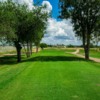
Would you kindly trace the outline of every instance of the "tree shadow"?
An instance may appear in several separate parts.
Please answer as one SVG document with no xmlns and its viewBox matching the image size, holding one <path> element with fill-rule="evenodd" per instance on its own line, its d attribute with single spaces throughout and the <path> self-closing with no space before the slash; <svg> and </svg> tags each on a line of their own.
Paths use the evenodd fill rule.
<svg viewBox="0 0 100 100">
<path fill-rule="evenodd" d="M 27 59 L 25 59 L 22 55 L 22 59 L 23 59 L 21 63 L 26 62 L 34 62 L 38 61 L 45 62 L 54 61 L 52 62 L 61 61 L 87 61 L 83 58 L 76 57 L 70 56 L 38 56 Z M 18 64 L 17 61 L 17 56 L 3 56 L 5 57 L 0 57 L 0 65 L 9 65 Z"/>
<path fill-rule="evenodd" d="M 6 56 L 0 57 L 0 65 L 8 65 L 17 64 L 17 56 L 11 55 L 13 56 Z"/>
<path fill-rule="evenodd" d="M 39 61 L 43 62 L 48 61 L 46 62 L 53 61 L 87 61 L 83 58 L 76 57 L 68 56 L 36 56 L 38 57 L 34 57 L 23 61 L 33 62 L 34 61 Z"/>
</svg>

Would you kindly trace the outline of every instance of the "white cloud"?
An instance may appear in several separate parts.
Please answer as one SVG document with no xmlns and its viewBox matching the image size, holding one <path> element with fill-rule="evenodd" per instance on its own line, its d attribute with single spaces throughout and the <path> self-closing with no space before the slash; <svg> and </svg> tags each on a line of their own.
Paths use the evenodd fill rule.
<svg viewBox="0 0 100 100">
<path fill-rule="evenodd" d="M 76 36 L 75 38 L 75 33 L 73 32 L 73 28 L 71 23 L 70 20 L 66 20 L 58 21 L 56 19 L 50 18 L 48 20 L 47 30 L 47 34 L 44 35 L 46 36 L 42 39 L 42 43 L 43 42 L 50 44 L 72 44 L 74 45 L 81 44 L 81 42 L 77 40 Z M 33 0 L 15 0 L 13 1 L 18 1 L 18 3 L 23 4 L 27 4 L 30 10 L 31 8 L 32 10 L 33 4 Z M 43 0 L 42 5 L 46 5 L 46 9 L 42 10 L 45 11 L 49 13 L 52 11 L 52 4 L 51 6 L 50 2 L 46 1 L 44 1 Z M 5 0 L 0 0 L 1 1 L 7 1 Z"/>
<path fill-rule="evenodd" d="M 18 2 L 20 4 L 26 4 L 29 8 L 30 9 L 34 8 L 33 7 L 33 0 L 11 0 L 14 2 Z M 6 0 L 0 0 L 2 2 L 8 1 Z"/>
<path fill-rule="evenodd" d="M 32 9 L 33 7 L 33 0 L 12 0 L 19 3 L 20 4 L 24 4 L 28 5 L 29 9 Z"/>
<path fill-rule="evenodd" d="M 75 36 L 75 33 L 74 33 L 72 24 L 71 24 L 70 20 L 66 20 L 58 21 L 56 19 L 50 18 L 49 20 L 48 18 L 47 32 L 48 33 L 44 35 L 46 36 L 42 39 L 42 43 L 43 42 L 50 44 L 71 44 L 75 45 L 80 44 L 80 40 L 79 42 Z"/>
<path fill-rule="evenodd" d="M 42 11 L 50 13 L 52 10 L 52 6 L 49 1 L 43 1 L 42 4 L 43 6 L 46 5 L 46 8 Z"/>
</svg>

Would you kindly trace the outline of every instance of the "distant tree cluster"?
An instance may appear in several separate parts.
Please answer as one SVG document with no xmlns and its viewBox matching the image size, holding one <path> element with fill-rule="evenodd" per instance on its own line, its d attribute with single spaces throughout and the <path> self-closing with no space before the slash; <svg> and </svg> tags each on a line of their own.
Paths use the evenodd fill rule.
<svg viewBox="0 0 100 100">
<path fill-rule="evenodd" d="M 50 15 L 46 12 L 43 12 L 43 9 L 45 9 L 45 6 L 36 6 L 36 4 L 32 10 L 29 9 L 27 5 L 24 5 L 12 2 L 11 0 L 8 0 L 4 2 L 0 2 L 0 41 L 3 42 L 7 42 L 12 44 L 13 43 L 16 48 L 17 54 L 17 61 L 20 62 L 21 60 L 21 51 L 22 47 L 26 48 L 26 50 L 27 58 L 28 56 L 29 58 L 32 53 L 32 47 L 33 45 L 32 46 L 33 42 L 37 48 L 37 52 L 38 52 L 38 48 L 41 40 L 43 37 L 44 36 L 47 24 L 47 20 L 49 16 Z"/>
<path fill-rule="evenodd" d="M 45 48 L 47 48 L 49 46 L 45 43 L 41 43 L 40 46 L 42 50 Z"/>
</svg>

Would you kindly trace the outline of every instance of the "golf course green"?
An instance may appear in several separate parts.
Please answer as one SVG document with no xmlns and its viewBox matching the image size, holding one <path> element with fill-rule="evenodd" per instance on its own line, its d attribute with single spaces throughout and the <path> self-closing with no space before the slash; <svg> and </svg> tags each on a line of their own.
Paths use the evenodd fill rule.
<svg viewBox="0 0 100 100">
<path fill-rule="evenodd" d="M 21 63 L 17 64 L 16 61 L 16 56 L 11 56 L 1 57 L 0 60 L 0 100 L 100 100 L 100 63 L 96 63 L 92 61 L 86 61 L 82 58 L 79 58 L 74 55 L 66 53 L 66 50 L 54 49 L 46 49 L 42 51 L 41 51 L 38 53 L 33 53 L 33 56 L 31 58 L 27 59 L 23 56 L 23 60 Z"/>
</svg>

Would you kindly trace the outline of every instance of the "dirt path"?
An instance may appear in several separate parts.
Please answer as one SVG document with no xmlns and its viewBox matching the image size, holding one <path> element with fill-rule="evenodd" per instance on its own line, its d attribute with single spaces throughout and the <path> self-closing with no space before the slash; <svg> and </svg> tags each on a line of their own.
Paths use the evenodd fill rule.
<svg viewBox="0 0 100 100">
<path fill-rule="evenodd" d="M 78 48 L 75 50 L 77 51 L 70 53 L 73 54 L 79 57 L 84 58 L 85 58 L 85 56 L 80 54 L 79 55 L 80 49 Z M 96 58 L 90 57 L 90 61 L 91 59 L 92 61 L 100 63 L 100 59 L 98 58 Z"/>
</svg>

